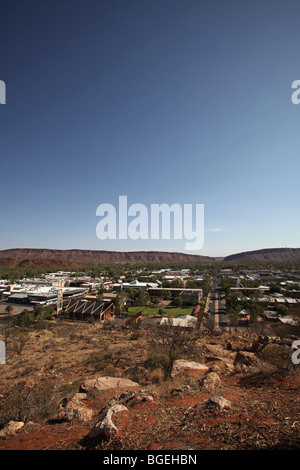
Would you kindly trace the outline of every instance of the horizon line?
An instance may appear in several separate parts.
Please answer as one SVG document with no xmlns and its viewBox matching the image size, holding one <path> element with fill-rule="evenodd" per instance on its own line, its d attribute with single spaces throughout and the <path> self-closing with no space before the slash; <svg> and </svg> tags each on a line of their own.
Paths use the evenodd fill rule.
<svg viewBox="0 0 300 470">
<path fill-rule="evenodd" d="M 46 248 L 26 247 L 20 248 L 20 247 L 0 249 L 0 252 L 8 251 L 13 250 L 22 250 L 55 251 L 89 251 L 110 253 L 114 252 L 119 253 L 167 253 L 171 254 L 176 253 L 181 255 L 185 255 L 197 257 L 205 257 L 213 259 L 216 258 L 225 258 L 230 256 L 256 252 L 260 251 L 271 250 L 295 250 L 300 249 L 300 247 L 288 247 L 286 246 L 282 247 L 278 247 L 260 248 L 254 249 L 235 252 L 227 255 L 210 255 L 197 253 L 190 253 L 181 251 L 171 250 L 172 251 L 166 250 L 108 250 L 101 249 L 79 248 Z"/>
</svg>

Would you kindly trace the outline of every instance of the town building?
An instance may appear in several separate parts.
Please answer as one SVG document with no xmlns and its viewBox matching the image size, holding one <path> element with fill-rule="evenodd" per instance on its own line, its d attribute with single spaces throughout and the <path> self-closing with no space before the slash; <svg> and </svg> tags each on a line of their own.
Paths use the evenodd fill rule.
<svg viewBox="0 0 300 470">
<path fill-rule="evenodd" d="M 107 301 L 95 301 L 83 299 L 71 299 L 65 304 L 64 304 L 63 308 L 59 315 L 65 317 L 69 319 L 87 321 L 99 321 L 108 320 L 115 316 L 114 315 L 115 311 L 113 302 Z"/>
</svg>

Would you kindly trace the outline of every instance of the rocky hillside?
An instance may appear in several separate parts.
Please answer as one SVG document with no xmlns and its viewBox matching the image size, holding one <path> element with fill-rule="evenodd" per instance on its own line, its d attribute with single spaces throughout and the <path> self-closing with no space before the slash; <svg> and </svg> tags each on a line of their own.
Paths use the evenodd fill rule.
<svg viewBox="0 0 300 470">
<path fill-rule="evenodd" d="M 17 258 L 0 258 L 0 267 L 7 267 L 12 268 L 16 267 L 25 268 L 52 268 L 64 270 L 70 268 L 75 268 L 73 269 L 79 268 L 84 264 L 80 263 L 70 262 L 60 260 L 34 259 L 26 259 L 22 260 Z"/>
<path fill-rule="evenodd" d="M 11 331 L 7 341 L 8 349 L 7 363 L 0 378 L 0 450 L 146 450 L 150 451 L 173 450 L 213 450 L 300 449 L 299 396 L 300 377 L 298 367 L 283 369 L 282 365 L 291 366 L 291 340 L 282 342 L 281 338 L 240 335 L 235 337 L 221 332 L 210 333 L 204 330 L 200 336 L 188 334 L 182 346 L 183 359 L 176 359 L 169 374 L 152 342 L 159 339 L 147 329 L 133 330 L 96 325 L 57 322 L 46 328 L 33 328 L 30 332 L 17 329 Z"/>
<path fill-rule="evenodd" d="M 71 266 L 75 263 L 84 264 L 111 263 L 118 262 L 120 263 L 131 262 L 207 262 L 214 261 L 214 259 L 206 256 L 192 255 L 174 252 L 145 251 L 127 252 L 110 251 L 82 250 L 75 249 L 67 250 L 43 249 L 9 249 L 0 251 L 0 266 L 17 266 L 22 263 L 27 263 L 31 262 L 33 266 L 41 266 L 44 262 L 44 266 L 56 264 L 59 267 L 59 263 Z"/>
<path fill-rule="evenodd" d="M 272 248 L 270 249 L 264 249 L 240 253 L 231 255 L 224 258 L 224 262 L 247 263 L 251 263 L 274 262 L 300 262 L 300 248 Z"/>
</svg>

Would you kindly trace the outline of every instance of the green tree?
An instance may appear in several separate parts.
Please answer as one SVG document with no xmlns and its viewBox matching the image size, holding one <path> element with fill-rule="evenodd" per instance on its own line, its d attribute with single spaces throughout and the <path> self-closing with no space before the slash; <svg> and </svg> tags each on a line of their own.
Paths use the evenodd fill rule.
<svg viewBox="0 0 300 470">
<path fill-rule="evenodd" d="M 228 311 L 228 315 L 230 327 L 230 331 L 231 329 L 231 328 L 235 328 L 235 330 L 236 332 L 239 324 L 240 316 L 240 308 L 236 308 Z"/>
<path fill-rule="evenodd" d="M 163 299 L 166 300 L 171 300 L 172 296 L 171 292 L 168 290 L 164 290 L 163 293 Z"/>
<path fill-rule="evenodd" d="M 117 315 L 121 315 L 126 309 L 125 309 L 129 296 L 127 292 L 122 290 L 121 290 L 118 295 L 114 298 L 112 300 L 113 305 L 114 303 L 115 308 L 115 312 Z"/>
<path fill-rule="evenodd" d="M 202 285 L 203 295 L 205 297 L 207 297 L 211 290 L 211 278 L 208 276 L 205 280 Z"/>
<path fill-rule="evenodd" d="M 149 293 L 140 289 L 130 289 L 129 292 L 129 297 L 132 305 L 139 306 L 145 306 L 150 299 Z"/>
<path fill-rule="evenodd" d="M 173 303 L 176 307 L 180 307 L 182 305 L 183 301 L 182 297 L 180 296 L 178 296 L 174 298 Z"/>
<path fill-rule="evenodd" d="M 29 312 L 29 311 L 25 309 L 21 313 L 18 317 L 16 322 L 19 327 L 23 328 L 27 328 L 31 326 L 33 322 L 33 312 Z"/>
<path fill-rule="evenodd" d="M 5 312 L 9 314 L 13 311 L 13 307 L 11 305 L 7 305 L 5 309 Z"/>
<path fill-rule="evenodd" d="M 172 286 L 170 287 L 177 288 L 183 288 L 184 286 L 184 284 L 182 280 L 177 278 L 173 280 L 172 280 L 170 285 Z"/>
<path fill-rule="evenodd" d="M 274 283 L 270 284 L 270 287 L 269 292 L 270 294 L 275 293 L 280 293 L 281 291 L 281 287 L 280 283 Z"/>
<path fill-rule="evenodd" d="M 232 293 L 230 293 L 225 297 L 226 307 L 228 311 L 232 311 L 236 310 L 238 306 L 240 301 L 239 298 L 239 294 L 236 292 Z"/>
<path fill-rule="evenodd" d="M 281 305 L 281 304 L 277 306 L 276 311 L 278 314 L 284 316 L 289 314 L 289 310 L 287 306 L 285 305 Z"/>
</svg>

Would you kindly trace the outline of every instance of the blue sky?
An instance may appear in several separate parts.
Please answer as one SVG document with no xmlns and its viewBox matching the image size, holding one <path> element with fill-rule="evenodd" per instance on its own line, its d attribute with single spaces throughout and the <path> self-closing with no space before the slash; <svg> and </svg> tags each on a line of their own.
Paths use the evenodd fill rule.
<svg viewBox="0 0 300 470">
<path fill-rule="evenodd" d="M 222 1 L 180 0 L 63 0 L 41 1 L 2 0 L 0 8 L 0 79 L 6 83 L 7 93 L 6 105 L 0 105 L 1 205 L 1 249 L 20 247 L 42 248 L 118 250 L 148 250 L 185 251 L 185 240 L 99 240 L 96 235 L 96 208 L 104 202 L 118 206 L 118 196 L 127 195 L 129 204 L 141 203 L 149 207 L 153 203 L 205 204 L 205 240 L 203 249 L 194 254 L 222 256 L 241 251 L 272 247 L 300 247 L 299 204 L 300 200 L 299 169 L 300 106 L 291 103 L 292 81 L 300 80 L 299 23 L 300 5 L 298 0 Z"/>
</svg>

